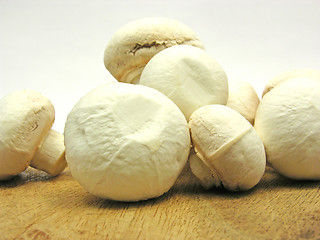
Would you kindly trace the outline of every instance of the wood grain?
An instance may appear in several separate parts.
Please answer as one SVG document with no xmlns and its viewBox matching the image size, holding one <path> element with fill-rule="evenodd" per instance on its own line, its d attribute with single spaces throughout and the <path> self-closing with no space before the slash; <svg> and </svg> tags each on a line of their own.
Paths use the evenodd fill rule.
<svg viewBox="0 0 320 240">
<path fill-rule="evenodd" d="M 204 190 L 190 172 L 187 167 L 172 189 L 160 198 L 134 203 L 115 202 L 98 198 L 86 192 L 72 177 L 68 170 L 64 171 L 60 176 L 53 178 L 39 171 L 30 168 L 10 181 L 0 182 L 0 239 L 137 239 L 175 239 L 179 240 L 194 239 L 320 239 L 320 182 L 307 181 L 299 182 L 289 180 L 278 175 L 268 167 L 262 181 L 253 189 L 244 193 L 234 193 L 221 189 Z"/>
</svg>

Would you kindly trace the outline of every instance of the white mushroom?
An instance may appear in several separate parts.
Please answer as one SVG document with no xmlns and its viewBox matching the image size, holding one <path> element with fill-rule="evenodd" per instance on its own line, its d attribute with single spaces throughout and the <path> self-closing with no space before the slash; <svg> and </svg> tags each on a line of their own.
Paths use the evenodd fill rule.
<svg viewBox="0 0 320 240">
<path fill-rule="evenodd" d="M 319 80 L 320 82 L 320 72 L 319 70 L 311 69 L 298 69 L 296 70 L 288 71 L 280 74 L 274 78 L 269 81 L 264 88 L 262 96 L 263 96 L 268 92 L 281 83 L 290 79 L 300 79 L 300 81 L 303 81 L 305 79 L 312 79 Z"/>
<path fill-rule="evenodd" d="M 192 148 L 190 152 L 189 159 L 188 158 L 190 168 L 193 175 L 197 177 L 201 184 L 205 189 L 208 189 L 215 186 L 216 187 L 220 187 L 221 183 L 220 179 L 216 176 L 214 171 L 210 171 L 210 167 L 203 161 L 199 158 L 193 148 Z"/>
<path fill-rule="evenodd" d="M 64 138 L 63 134 L 58 132 L 53 129 L 51 129 L 41 145 L 35 153 L 32 159 L 31 158 L 30 166 L 37 169 L 41 170 L 47 173 L 52 176 L 55 176 L 59 174 L 66 168 L 67 164 L 65 158 L 65 153 Z"/>
<path fill-rule="evenodd" d="M 254 123 L 255 114 L 258 106 L 260 102 L 258 95 L 252 85 L 247 82 L 243 81 L 229 81 L 229 94 L 228 101 L 226 105 L 233 109 L 237 111 L 244 117 L 252 124 Z"/>
<path fill-rule="evenodd" d="M 258 183 L 264 174 L 266 162 L 265 152 L 263 144 L 261 140 L 251 124 L 238 112 L 224 105 L 208 105 L 200 108 L 193 113 L 190 119 L 189 124 L 190 131 L 193 144 L 197 157 L 191 156 L 190 163 L 190 167 L 195 176 L 201 180 L 201 184 L 206 188 L 214 186 L 224 186 L 226 189 L 234 191 L 241 191 L 250 189 Z M 210 177 L 208 170 L 204 170 L 207 166 L 212 176 Z"/>
<path fill-rule="evenodd" d="M 110 83 L 95 89 L 82 98 L 74 107 L 68 116 L 65 127 L 66 158 L 72 175 L 86 190 L 94 195 L 109 199 L 121 201 L 137 201 L 157 197 L 168 191 L 172 186 L 185 165 L 187 161 L 190 149 L 190 136 L 186 120 L 180 110 L 173 102 L 158 91 L 148 87 L 123 83 Z"/>
<path fill-rule="evenodd" d="M 228 82 L 226 74 L 222 68 L 208 53 L 201 49 L 196 47 L 185 45 L 177 45 L 164 50 L 155 55 L 147 64 L 142 73 L 139 84 L 155 88 L 164 94 L 177 104 L 177 105 L 184 114 L 187 120 L 195 110 L 202 106 L 212 104 L 226 104 L 228 99 Z"/>
<path fill-rule="evenodd" d="M 104 57 L 104 64 L 107 69 L 119 82 L 134 83 L 139 80 L 140 75 L 144 67 L 151 58 L 153 56 L 157 53 L 166 48 L 176 45 L 184 44 L 203 48 L 203 44 L 191 28 L 176 20 L 165 18 L 158 18 L 143 18 L 129 23 L 120 28 L 111 38 L 105 50 Z"/>
<path fill-rule="evenodd" d="M 5 180 L 9 179 L 23 171 L 29 166 L 30 162 L 33 167 L 43 170 L 52 175 L 57 175 L 67 166 L 64 157 L 64 149 L 63 136 L 51 129 L 55 116 L 55 110 L 50 100 L 38 92 L 30 90 L 22 90 L 13 92 L 0 99 L 0 180 Z"/>
<path fill-rule="evenodd" d="M 257 111 L 254 126 L 261 138 L 265 146 L 267 159 L 274 169 L 283 175 L 293 179 L 311 179 L 320 180 L 320 85 L 320 81 L 308 79 L 292 79 L 284 82 L 279 85 L 263 97 Z"/>
</svg>

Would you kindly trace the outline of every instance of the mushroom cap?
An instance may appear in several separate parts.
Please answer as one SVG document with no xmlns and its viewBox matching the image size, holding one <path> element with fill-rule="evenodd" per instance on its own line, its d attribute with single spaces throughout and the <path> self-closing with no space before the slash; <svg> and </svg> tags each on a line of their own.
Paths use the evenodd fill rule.
<svg viewBox="0 0 320 240">
<path fill-rule="evenodd" d="M 255 114 L 258 106 L 260 102 L 260 100 L 257 93 L 253 87 L 252 85 L 245 81 L 229 81 L 229 94 L 228 101 L 226 105 L 233 109 L 237 111 L 243 116 L 252 124 L 254 123 Z"/>
<path fill-rule="evenodd" d="M 300 81 L 303 81 L 305 79 L 309 79 L 320 80 L 320 72 L 319 70 L 311 69 L 298 69 L 296 70 L 288 71 L 280 74 L 269 81 L 264 88 L 262 96 L 263 96 L 268 92 L 281 83 L 285 82 L 286 80 L 293 79 L 300 79 Z"/>
<path fill-rule="evenodd" d="M 187 120 L 195 110 L 205 105 L 214 104 L 226 104 L 228 99 L 228 82 L 226 73 L 218 63 L 204 50 L 196 47 L 185 45 L 176 45 L 162 51 L 155 55 L 147 64 L 142 73 L 139 84 L 155 88 L 164 94 L 177 104 L 177 105 L 184 114 Z"/>
<path fill-rule="evenodd" d="M 152 56 L 164 49 L 171 46 L 179 44 L 184 44 L 204 48 L 202 43 L 192 29 L 186 25 L 174 19 L 162 18 L 153 17 L 155 18 L 143 18 L 129 23 L 120 28 L 112 37 L 106 47 L 104 55 L 104 63 L 106 68 L 118 81 L 122 82 L 133 83 L 138 80 L 143 69 Z"/>
<path fill-rule="evenodd" d="M 35 152 L 44 140 L 52 126 L 55 116 L 55 112 L 54 107 L 48 98 L 44 96 L 40 93 L 32 90 L 20 90 L 8 94 L 1 99 L 0 100 L 0 180 L 8 179 L 18 174 L 27 168 Z"/>
<path fill-rule="evenodd" d="M 200 108 L 193 113 L 190 119 L 189 124 L 192 140 L 196 154 L 209 168 L 213 175 L 216 186 L 223 185 L 226 189 L 234 191 L 243 190 L 247 190 L 253 187 L 259 182 L 263 175 L 265 170 L 266 160 L 264 147 L 261 140 L 251 124 L 239 113 L 229 107 L 222 105 L 208 105 Z"/>
<path fill-rule="evenodd" d="M 320 85 L 320 81 L 308 79 L 301 80 L 299 79 L 292 79 L 284 82 L 269 92 L 263 97 L 257 110 L 254 127 L 260 136 L 265 146 L 267 159 L 274 169 L 283 175 L 293 179 L 309 179 L 320 180 Z"/>
<path fill-rule="evenodd" d="M 186 163 L 190 149 L 190 136 L 186 120 L 180 110 L 172 101 L 156 90 L 148 87 L 123 83 L 110 83 L 95 89 L 82 98 L 74 107 L 68 116 L 65 127 L 65 133 L 66 159 L 72 175 L 87 191 L 99 197 L 122 201 L 136 201 L 160 196 L 171 188 Z"/>
</svg>

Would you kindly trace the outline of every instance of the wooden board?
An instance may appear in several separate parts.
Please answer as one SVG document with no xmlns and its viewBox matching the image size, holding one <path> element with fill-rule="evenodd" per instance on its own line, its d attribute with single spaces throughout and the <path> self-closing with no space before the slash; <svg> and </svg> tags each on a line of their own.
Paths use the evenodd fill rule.
<svg viewBox="0 0 320 240">
<path fill-rule="evenodd" d="M 177 240 L 196 239 L 320 239 L 320 182 L 305 181 L 301 182 L 292 181 L 278 175 L 268 167 L 262 181 L 252 190 L 242 193 L 233 193 L 220 189 L 204 190 L 186 167 L 184 171 L 172 189 L 166 194 L 159 198 L 136 203 L 127 203 L 117 202 L 101 199 L 86 192 L 72 177 L 68 170 L 58 177 L 53 178 L 30 168 L 9 182 L 0 182 L 0 239 L 130 239 L 173 239 Z"/>
</svg>

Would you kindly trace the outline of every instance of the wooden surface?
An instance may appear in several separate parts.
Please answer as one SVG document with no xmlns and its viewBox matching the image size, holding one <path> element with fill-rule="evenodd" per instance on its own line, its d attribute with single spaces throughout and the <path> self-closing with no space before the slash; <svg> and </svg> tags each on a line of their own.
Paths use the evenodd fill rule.
<svg viewBox="0 0 320 240">
<path fill-rule="evenodd" d="M 115 202 L 98 198 L 86 192 L 71 176 L 68 170 L 58 177 L 52 178 L 43 173 L 30 168 L 12 180 L 0 183 L 0 239 L 130 239 L 220 239 L 320 239 L 320 182 L 296 182 L 283 178 L 268 168 L 262 180 L 253 190 L 243 193 L 231 193 L 221 189 L 204 190 L 186 168 L 172 189 L 166 194 L 159 198 L 136 203 L 129 203 Z"/>
</svg>

